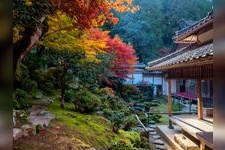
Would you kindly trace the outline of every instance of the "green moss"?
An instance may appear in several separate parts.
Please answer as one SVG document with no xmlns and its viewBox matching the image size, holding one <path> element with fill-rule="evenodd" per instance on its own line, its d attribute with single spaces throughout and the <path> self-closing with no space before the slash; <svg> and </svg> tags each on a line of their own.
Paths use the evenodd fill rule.
<svg viewBox="0 0 225 150">
<path fill-rule="evenodd" d="M 140 137 L 138 133 L 134 132 L 126 132 L 122 130 L 120 130 L 119 134 L 112 133 L 112 129 L 111 122 L 103 117 L 95 115 L 87 115 L 83 114 L 73 111 L 74 107 L 73 103 L 67 103 L 65 104 L 65 108 L 64 110 L 60 108 L 60 104 L 59 101 L 56 101 L 50 105 L 49 106 L 49 110 L 57 116 L 55 122 L 56 123 L 66 127 L 70 130 L 76 133 L 76 135 L 73 135 L 73 138 L 81 140 L 84 144 L 90 145 L 96 148 L 103 149 L 108 149 L 115 142 L 121 140 L 119 139 L 124 139 L 130 142 L 130 143 L 134 143 L 139 146 Z"/>
</svg>

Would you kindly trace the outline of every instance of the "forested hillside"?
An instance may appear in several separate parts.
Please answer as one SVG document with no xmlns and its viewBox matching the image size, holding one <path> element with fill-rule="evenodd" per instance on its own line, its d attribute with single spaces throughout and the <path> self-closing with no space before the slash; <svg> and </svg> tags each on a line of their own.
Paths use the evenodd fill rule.
<svg viewBox="0 0 225 150">
<path fill-rule="evenodd" d="M 169 52 L 173 44 L 172 37 L 175 31 L 179 29 L 179 23 L 182 19 L 193 22 L 197 21 L 207 15 L 212 7 L 213 3 L 211 0 L 150 0 L 135 0 L 133 3 L 139 5 L 141 9 L 134 14 L 128 13 L 121 14 L 117 13 L 116 15 L 119 17 L 120 21 L 115 27 L 107 26 L 107 29 L 111 29 L 111 35 L 115 35 L 118 34 L 124 41 L 133 45 L 137 55 L 140 61 L 147 62 L 164 54 L 163 51 Z"/>
</svg>

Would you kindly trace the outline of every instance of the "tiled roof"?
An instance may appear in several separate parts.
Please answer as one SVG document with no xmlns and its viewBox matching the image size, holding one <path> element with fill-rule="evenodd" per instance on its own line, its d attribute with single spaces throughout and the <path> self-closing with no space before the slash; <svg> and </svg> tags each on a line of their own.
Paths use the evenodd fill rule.
<svg viewBox="0 0 225 150">
<path fill-rule="evenodd" d="M 184 48 L 168 55 L 166 56 L 156 60 L 148 63 L 148 67 L 146 69 L 148 70 L 155 69 L 168 66 L 173 66 L 171 65 L 177 64 L 194 60 L 206 57 L 207 56 L 213 56 L 213 43 L 212 43 L 199 47 L 198 48 L 186 51 L 183 49 L 187 49 L 188 48 Z"/>
<path fill-rule="evenodd" d="M 179 38 L 185 35 L 194 30 L 203 26 L 209 22 L 212 22 L 213 20 L 213 10 L 211 10 L 206 17 L 202 19 L 194 24 L 185 28 L 175 32 L 175 36 L 172 38 L 175 39 Z"/>
</svg>

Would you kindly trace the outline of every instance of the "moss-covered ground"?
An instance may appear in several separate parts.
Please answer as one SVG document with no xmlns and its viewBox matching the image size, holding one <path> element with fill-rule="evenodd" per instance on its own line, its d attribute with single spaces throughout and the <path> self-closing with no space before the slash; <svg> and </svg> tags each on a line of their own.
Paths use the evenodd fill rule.
<svg viewBox="0 0 225 150">
<path fill-rule="evenodd" d="M 113 133 L 112 130 L 110 121 L 100 116 L 94 115 L 83 114 L 73 111 L 73 107 L 74 107 L 72 103 L 66 103 L 65 108 L 61 110 L 59 102 L 55 101 L 55 102 L 48 106 L 48 110 L 56 115 L 56 118 L 51 122 L 49 126 L 45 131 L 45 136 L 41 136 L 40 134 L 22 139 L 20 139 L 14 143 L 14 148 L 24 150 L 45 150 L 45 149 L 64 150 L 70 149 L 77 150 L 84 150 L 94 148 L 98 150 L 106 150 L 115 142 L 121 140 L 131 141 L 135 139 L 134 132 L 127 132 L 120 130 L 118 134 Z"/>
</svg>

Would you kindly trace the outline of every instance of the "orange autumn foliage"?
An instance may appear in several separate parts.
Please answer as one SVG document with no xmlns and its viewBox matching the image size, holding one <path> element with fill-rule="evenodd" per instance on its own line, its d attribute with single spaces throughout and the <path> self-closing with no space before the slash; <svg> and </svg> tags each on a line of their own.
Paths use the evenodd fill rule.
<svg viewBox="0 0 225 150">
<path fill-rule="evenodd" d="M 111 11 L 112 9 L 117 11 L 118 12 L 134 12 L 139 9 L 139 6 L 135 6 L 132 4 L 133 0 L 51 0 L 52 4 L 58 7 L 58 9 L 66 13 L 77 22 L 74 24 L 78 27 L 83 28 L 89 28 L 93 26 L 102 26 L 107 19 L 113 20 L 111 21 L 115 24 L 119 23 L 118 22 L 118 18 L 114 17 L 113 13 Z"/>
<path fill-rule="evenodd" d="M 125 78 L 131 73 L 134 71 L 133 66 L 134 65 L 137 63 L 137 58 L 135 55 L 135 51 L 131 45 L 125 43 L 117 36 L 113 38 L 110 37 L 108 31 L 103 31 L 99 29 L 95 28 L 92 28 L 90 31 L 92 39 L 93 40 L 97 40 L 102 39 L 106 40 L 106 45 L 105 52 L 114 56 L 112 60 L 109 68 L 111 72 L 115 75 L 120 78 Z"/>
</svg>

